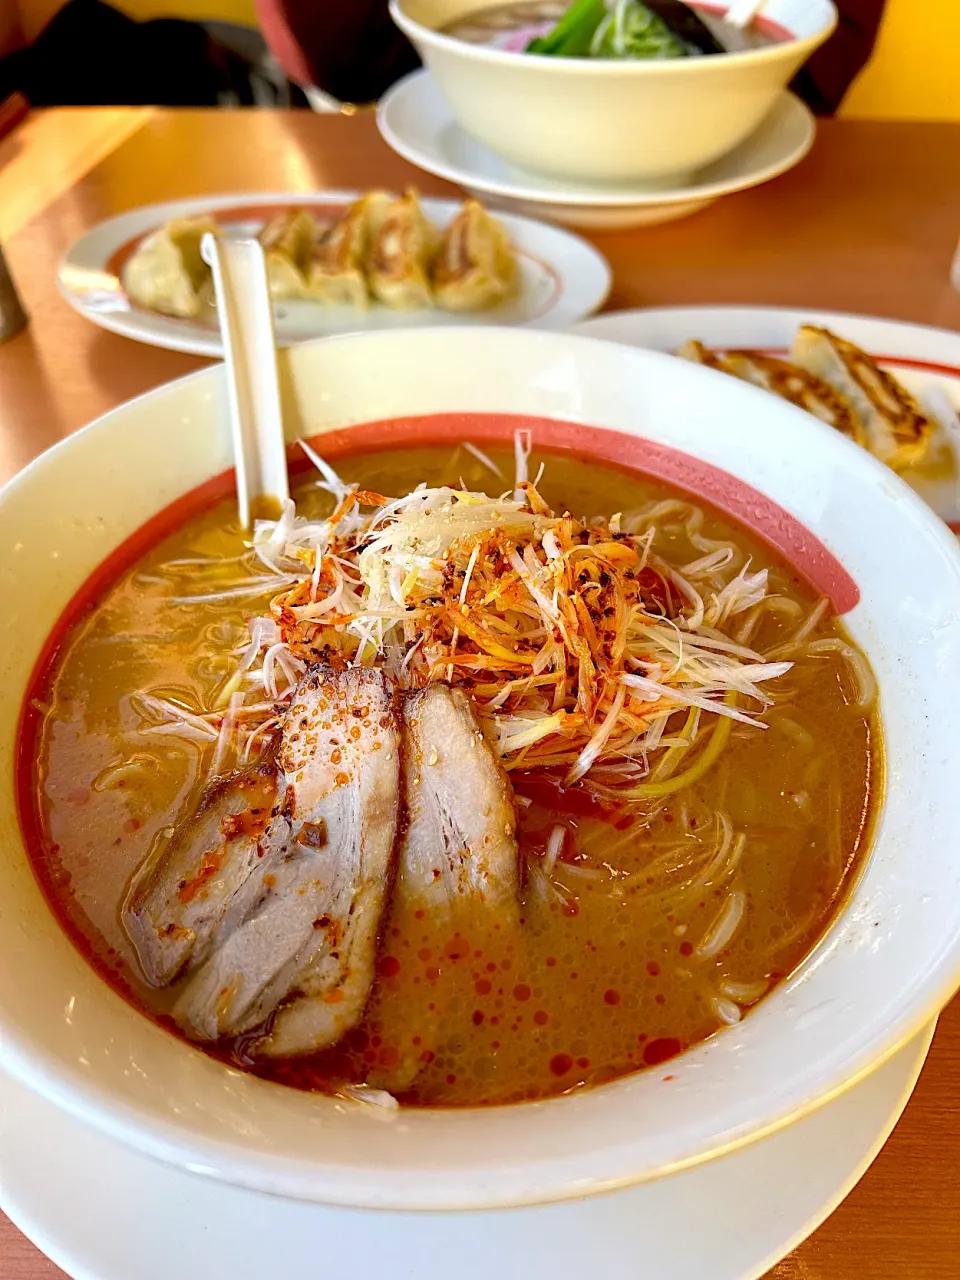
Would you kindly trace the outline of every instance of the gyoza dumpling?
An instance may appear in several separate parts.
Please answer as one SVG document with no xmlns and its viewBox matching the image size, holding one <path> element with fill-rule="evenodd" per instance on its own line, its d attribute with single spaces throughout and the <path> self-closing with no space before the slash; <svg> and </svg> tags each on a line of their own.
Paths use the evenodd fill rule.
<svg viewBox="0 0 960 1280">
<path fill-rule="evenodd" d="M 762 351 L 746 350 L 711 351 L 696 340 L 690 339 L 677 350 L 678 356 L 739 378 L 797 405 L 860 444 L 864 444 L 863 431 L 859 420 L 848 401 L 832 387 L 807 369 Z"/>
<path fill-rule="evenodd" d="M 393 309 L 410 310 L 432 307 L 433 299 L 430 278 L 440 241 L 439 232 L 425 216 L 416 193 L 410 190 L 406 195 L 389 203 L 373 235 L 367 265 L 367 278 L 371 294 L 385 305 Z"/>
<path fill-rule="evenodd" d="M 209 216 L 174 220 L 145 238 L 123 268 L 121 274 L 124 290 L 131 301 L 150 310 L 177 317 L 194 318 L 200 313 L 202 305 L 201 291 L 212 275 L 210 269 L 201 257 L 200 243 L 204 234 L 218 232 L 217 223 Z"/>
<path fill-rule="evenodd" d="M 514 294 L 518 285 L 517 263 L 506 229 L 477 201 L 468 199 L 446 230 L 433 272 L 433 288 L 437 304 L 447 310 L 459 312 L 479 311 L 495 306 Z"/>
<path fill-rule="evenodd" d="M 310 252 L 317 230 L 315 221 L 305 209 L 289 208 L 271 218 L 261 231 L 258 238 L 264 250 L 271 297 L 276 300 L 303 298 L 306 288 L 305 274 L 309 264 Z"/>
<path fill-rule="evenodd" d="M 366 307 L 369 301 L 365 267 L 372 237 L 391 201 L 390 195 L 374 190 L 356 201 L 327 229 L 321 233 L 312 246 L 307 274 L 306 296 L 325 303 Z"/>
<path fill-rule="evenodd" d="M 873 455 L 894 469 L 899 470 L 915 465 L 924 456 L 933 431 L 933 424 L 912 395 L 889 371 L 880 367 L 873 358 L 852 343 L 821 327 L 803 324 L 797 332 L 791 352 L 794 362 L 807 369 L 833 387 L 852 407 L 862 426 L 865 445 Z"/>
<path fill-rule="evenodd" d="M 860 444 L 865 446 L 865 437 L 862 425 L 850 402 L 833 387 L 808 369 L 761 351 L 747 350 L 729 350 L 725 358 L 727 370 L 735 376 L 773 393 L 805 410 Z"/>
</svg>

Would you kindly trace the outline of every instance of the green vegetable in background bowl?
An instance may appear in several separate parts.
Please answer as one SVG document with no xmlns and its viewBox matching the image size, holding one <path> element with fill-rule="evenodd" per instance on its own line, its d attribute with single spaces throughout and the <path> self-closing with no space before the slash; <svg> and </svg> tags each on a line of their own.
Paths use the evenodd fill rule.
<svg viewBox="0 0 960 1280">
<path fill-rule="evenodd" d="M 525 52 L 558 57 L 582 57 L 590 55 L 592 40 L 608 15 L 604 0 L 576 0 L 548 34 L 531 40 Z"/>
<path fill-rule="evenodd" d="M 575 0 L 550 33 L 530 41 L 526 52 L 547 56 L 628 59 L 662 59 L 725 51 L 696 13 L 680 0 L 651 0 L 650 4 L 636 0 Z"/>
</svg>

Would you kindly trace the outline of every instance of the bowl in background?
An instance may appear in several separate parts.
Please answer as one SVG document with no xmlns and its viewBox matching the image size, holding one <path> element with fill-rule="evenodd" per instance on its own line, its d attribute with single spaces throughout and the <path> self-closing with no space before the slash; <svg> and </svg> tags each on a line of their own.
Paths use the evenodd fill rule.
<svg viewBox="0 0 960 1280">
<path fill-rule="evenodd" d="M 441 34 L 449 24 L 483 7 L 479 0 L 391 0 L 390 12 L 431 71 L 459 124 L 482 144 L 518 166 L 560 178 L 598 184 L 661 183 L 673 186 L 688 181 L 694 172 L 731 151 L 759 125 L 797 69 L 833 31 L 838 15 L 831 0 L 768 0 L 763 17 L 791 32 L 796 38 L 745 52 L 657 61 L 557 58 L 501 51 Z M 726 6 L 701 6 L 724 13 Z"/>
<path fill-rule="evenodd" d="M 956 744 L 960 737 L 960 550 L 947 530 L 901 481 L 859 448 L 809 415 L 753 387 L 673 357 L 579 337 L 518 330 L 463 329 L 394 332 L 332 339 L 287 349 L 279 354 L 288 439 L 312 436 L 321 452 L 460 439 L 509 441 L 518 424 L 533 430 L 534 445 L 569 449 L 672 480 L 758 527 L 834 601 L 878 676 L 888 784 L 865 865 L 833 927 L 797 971 L 739 1023 L 658 1068 L 551 1100 L 489 1109 L 391 1111 L 284 1088 L 228 1067 L 176 1038 L 139 1013 L 102 981 L 63 932 L 41 894 L 18 826 L 14 776 L 17 724 L 30 675 L 59 614 L 95 568 L 150 519 L 230 467 L 225 369 L 209 368 L 121 407 L 43 455 L 0 493 L 3 607 L 0 669 L 0 1066 L 32 1089 L 121 1142 L 187 1170 L 255 1189 L 323 1203 L 386 1209 L 480 1209 L 556 1201 L 653 1179 L 728 1151 L 808 1113 L 887 1059 L 943 1005 L 960 979 L 960 790 L 956 785 Z"/>
</svg>

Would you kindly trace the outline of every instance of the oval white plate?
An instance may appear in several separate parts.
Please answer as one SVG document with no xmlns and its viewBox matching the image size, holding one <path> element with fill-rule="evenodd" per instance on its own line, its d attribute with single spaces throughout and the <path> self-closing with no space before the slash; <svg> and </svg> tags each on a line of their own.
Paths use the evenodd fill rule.
<svg viewBox="0 0 960 1280">
<path fill-rule="evenodd" d="M 921 401 L 929 388 L 937 387 L 960 414 L 960 333 L 881 318 L 843 313 L 770 307 L 664 307 L 612 312 L 577 325 L 578 333 L 657 351 L 674 352 L 689 337 L 715 348 L 740 347 L 765 349 L 772 354 L 787 354 L 798 326 L 805 323 L 822 325 L 859 346 L 892 371 Z M 960 533 L 960 468 L 945 441 L 930 454 L 931 460 L 902 474 L 904 479 L 955 531 Z"/>
<path fill-rule="evenodd" d="M 785 91 L 758 130 L 730 154 L 701 171 L 696 181 L 682 187 L 634 186 L 597 187 L 579 183 L 564 183 L 511 165 L 474 140 L 457 124 L 429 71 L 417 71 L 394 86 L 382 100 L 376 113 L 379 130 L 390 148 L 418 167 L 461 185 L 493 206 L 586 227 L 613 229 L 672 220 L 694 212 L 722 196 L 768 181 L 797 164 L 809 150 L 815 135 L 815 120 L 805 104 Z"/>
<path fill-rule="evenodd" d="M 60 265 L 57 279 L 63 296 L 78 312 L 101 327 L 148 344 L 205 356 L 222 356 L 222 344 L 215 322 L 167 317 L 130 304 L 118 277 L 118 260 L 125 248 L 171 219 L 208 214 L 220 215 L 225 226 L 255 235 L 273 208 L 301 206 L 327 217 L 357 198 L 358 192 L 325 192 L 308 195 L 287 193 L 234 193 L 144 206 L 102 222 L 73 244 Z M 433 309 L 416 312 L 395 312 L 375 303 L 367 310 L 301 301 L 277 305 L 276 328 L 278 344 L 287 345 L 332 334 L 401 327 L 474 324 L 523 325 L 549 329 L 564 329 L 598 309 L 608 294 L 611 278 L 609 265 L 598 251 L 578 237 L 550 225 L 510 214 L 500 215 L 517 249 L 521 273 L 521 290 L 515 299 L 490 311 L 460 315 Z M 460 206 L 455 200 L 423 199 L 424 212 L 437 226 L 446 226 Z"/>
<path fill-rule="evenodd" d="M 566 1280 L 594 1274 L 606 1280 L 629 1280 L 641 1274 L 655 1280 L 743 1280 L 761 1276 L 821 1224 L 859 1180 L 888 1137 L 909 1098 L 929 1048 L 935 1024 L 931 1023 L 884 1065 L 834 1101 L 766 1139 L 688 1171 L 619 1192 L 550 1206 L 482 1213 L 390 1213 L 325 1207 L 259 1194 L 184 1173 L 117 1144 L 0 1074 L 0 1158 L 3 1209 L 34 1243 L 77 1280 L 205 1280 L 227 1276 L 239 1280 L 313 1273 L 309 1260 L 322 1255 L 324 1271 L 342 1268 L 359 1277 L 383 1276 L 395 1280 L 446 1280 L 454 1269 L 462 1280 L 528 1280 L 531 1273 Z"/>
</svg>

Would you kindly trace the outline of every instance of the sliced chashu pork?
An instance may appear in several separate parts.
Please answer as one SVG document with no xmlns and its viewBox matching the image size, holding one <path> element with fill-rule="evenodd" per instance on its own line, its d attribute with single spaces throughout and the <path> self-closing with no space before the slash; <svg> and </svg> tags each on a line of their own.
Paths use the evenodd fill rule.
<svg viewBox="0 0 960 1280">
<path fill-rule="evenodd" d="M 281 782 L 279 809 L 260 841 L 258 874 L 242 891 L 242 919 L 194 976 L 179 997 L 173 1014 L 189 1036 L 204 1040 L 236 1035 L 258 1027 L 277 1011 L 263 1036 L 250 1047 L 255 1054 L 291 1056 L 315 1051 L 334 1042 L 361 1018 L 373 979 L 380 922 L 391 883 L 400 798 L 399 730 L 390 691 L 381 673 L 353 670 L 338 674 L 322 667 L 307 674 L 285 718 L 278 760 Z"/>
<path fill-rule="evenodd" d="M 475 945 L 505 946 L 511 937 L 519 941 L 519 861 L 512 787 L 483 736 L 466 695 L 439 683 L 407 697 L 404 704 L 404 783 L 409 821 L 400 850 L 396 897 L 401 919 L 425 914 L 435 923 L 440 920 L 453 937 L 459 930 Z M 372 1071 L 369 1082 L 400 1093 L 408 1089 L 437 1048 L 441 1012 L 430 1002 L 432 994 L 421 989 L 421 1006 L 412 1027 L 405 1002 L 400 1008 L 381 990 L 374 1011 L 385 1044 L 397 1050 L 398 1058 L 391 1067 Z"/>
<path fill-rule="evenodd" d="M 518 904 L 519 870 L 516 818 L 511 785 L 483 737 L 467 697 L 460 691 L 438 683 L 406 698 L 403 715 L 405 734 L 404 773 L 409 825 L 401 848 L 398 893 L 432 910 L 472 903 L 500 912 L 513 912 Z"/>
<path fill-rule="evenodd" d="M 196 813 L 177 828 L 160 852 L 135 878 L 122 910 L 123 925 L 135 947 L 146 978 L 157 987 L 170 984 L 188 967 L 197 967 L 236 924 L 235 899 L 260 863 L 258 844 L 273 815 L 279 783 L 274 765 L 265 765 L 220 779 L 205 790 Z"/>
</svg>

